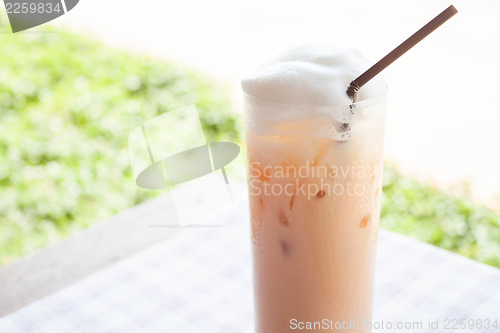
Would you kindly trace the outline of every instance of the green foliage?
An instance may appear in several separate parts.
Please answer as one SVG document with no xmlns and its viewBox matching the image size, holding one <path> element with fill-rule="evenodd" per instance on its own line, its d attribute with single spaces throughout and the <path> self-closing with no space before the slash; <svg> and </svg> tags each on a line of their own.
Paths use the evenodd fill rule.
<svg viewBox="0 0 500 333">
<path fill-rule="evenodd" d="M 230 110 L 226 87 L 214 84 L 213 80 L 177 65 L 143 56 L 134 56 L 73 34 L 47 29 L 45 33 L 0 34 L 0 132 L 0 264 L 44 246 L 58 238 L 97 221 L 104 219 L 160 193 L 138 189 L 134 181 L 128 155 L 128 135 L 136 126 L 160 114 L 187 105 L 196 104 L 208 140 L 240 141 L 239 121 L 235 113 Z"/>
<path fill-rule="evenodd" d="M 384 199 L 381 214 L 381 224 L 384 228 L 395 231 L 491 265 L 500 268 L 500 214 L 474 202 L 470 198 L 454 196 L 426 184 L 407 177 L 402 177 L 392 165 L 385 164 L 383 195 Z"/>
</svg>

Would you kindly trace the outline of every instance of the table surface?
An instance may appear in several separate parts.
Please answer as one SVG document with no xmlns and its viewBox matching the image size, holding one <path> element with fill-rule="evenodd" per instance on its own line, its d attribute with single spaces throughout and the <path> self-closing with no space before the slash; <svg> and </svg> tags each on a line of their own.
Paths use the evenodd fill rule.
<svg viewBox="0 0 500 333">
<path fill-rule="evenodd" d="M 0 332 L 16 333 L 21 332 L 53 333 L 64 332 L 184 332 L 253 332 L 253 306 L 248 212 L 247 203 L 241 199 L 233 208 L 215 218 L 218 222 L 224 221 L 225 226 L 217 228 L 177 228 L 172 236 L 95 272 L 76 282 L 0 318 Z M 392 325 L 422 322 L 422 328 L 392 330 L 403 332 L 500 332 L 500 328 L 452 330 L 444 328 L 447 319 L 479 319 L 485 327 L 486 319 L 500 321 L 500 271 L 496 269 L 394 233 L 382 230 L 380 234 L 377 261 L 376 289 L 373 324 L 376 332 L 384 332 L 388 330 L 377 329 L 383 321 Z M 428 329 L 429 321 L 438 321 L 440 329 Z"/>
</svg>

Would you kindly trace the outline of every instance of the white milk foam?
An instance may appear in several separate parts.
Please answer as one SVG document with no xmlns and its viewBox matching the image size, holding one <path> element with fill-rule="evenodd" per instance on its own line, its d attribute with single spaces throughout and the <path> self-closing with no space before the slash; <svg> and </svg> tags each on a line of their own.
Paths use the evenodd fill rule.
<svg viewBox="0 0 500 333">
<path fill-rule="evenodd" d="M 357 50 L 317 44 L 310 44 L 296 47 L 288 50 L 263 65 L 242 80 L 242 87 L 245 93 L 267 102 L 300 106 L 315 106 L 348 105 L 352 102 L 346 94 L 346 90 L 351 81 L 368 69 L 375 62 L 370 62 Z M 386 84 L 380 73 L 359 90 L 357 97 L 358 102 L 369 99 L 381 98 L 386 92 Z"/>
</svg>

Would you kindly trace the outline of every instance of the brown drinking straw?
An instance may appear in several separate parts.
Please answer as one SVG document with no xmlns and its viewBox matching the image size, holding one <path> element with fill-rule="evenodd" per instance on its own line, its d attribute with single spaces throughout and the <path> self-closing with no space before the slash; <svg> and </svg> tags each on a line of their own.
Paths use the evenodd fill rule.
<svg viewBox="0 0 500 333">
<path fill-rule="evenodd" d="M 406 40 L 357 78 L 352 81 L 346 91 L 347 95 L 352 99 L 353 103 L 356 101 L 356 94 L 360 88 L 389 65 L 427 36 L 458 12 L 454 6 L 450 4 L 450 6 Z"/>
</svg>

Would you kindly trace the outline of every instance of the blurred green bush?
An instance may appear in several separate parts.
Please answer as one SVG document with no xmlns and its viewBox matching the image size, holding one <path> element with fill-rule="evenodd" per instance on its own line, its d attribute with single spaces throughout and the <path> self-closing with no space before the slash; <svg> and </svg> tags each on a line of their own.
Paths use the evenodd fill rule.
<svg viewBox="0 0 500 333">
<path fill-rule="evenodd" d="M 139 189 L 135 184 L 130 166 L 127 140 L 130 132 L 145 121 L 165 112 L 191 104 L 196 104 L 207 139 L 240 142 L 239 118 L 231 109 L 226 87 L 217 84 L 209 77 L 201 75 L 178 65 L 142 56 L 136 56 L 111 48 L 77 35 L 45 28 L 43 33 L 33 32 L 14 34 L 6 33 L 0 34 L 0 132 L 0 264 L 44 246 L 62 236 L 119 212 L 159 193 Z"/>
<path fill-rule="evenodd" d="M 240 142 L 241 125 L 238 118 L 231 110 L 226 87 L 215 84 L 212 79 L 177 65 L 143 56 L 132 55 L 103 45 L 80 36 L 47 28 L 44 33 L 0 34 L 1 51 L 0 62 L 0 265 L 48 244 L 76 230 L 113 215 L 162 192 L 141 190 L 135 185 L 130 166 L 127 145 L 128 133 L 143 122 L 165 112 L 190 104 L 196 103 L 207 139 Z M 454 196 L 421 182 L 402 176 L 390 165 L 386 165 L 384 179 L 384 198 L 382 210 L 382 226 L 500 268 L 500 215 L 466 198 Z"/>
<path fill-rule="evenodd" d="M 500 214 L 484 206 L 474 202 L 467 196 L 455 196 L 422 182 L 406 177 L 402 177 L 392 165 L 386 163 L 384 170 L 383 202 L 381 213 L 381 226 L 387 229 L 398 232 L 485 263 L 493 266 L 500 267 Z"/>
</svg>

